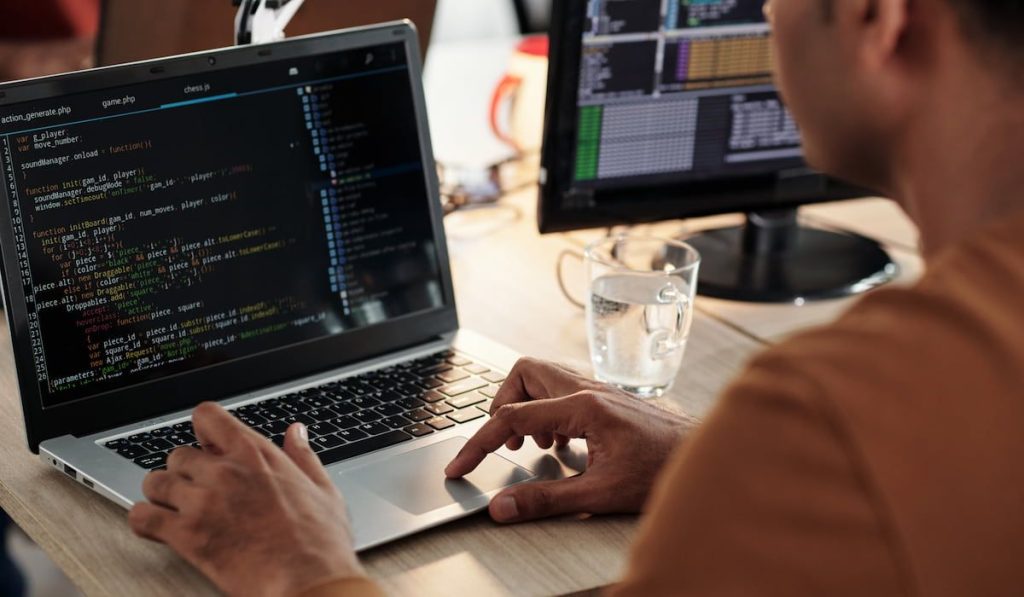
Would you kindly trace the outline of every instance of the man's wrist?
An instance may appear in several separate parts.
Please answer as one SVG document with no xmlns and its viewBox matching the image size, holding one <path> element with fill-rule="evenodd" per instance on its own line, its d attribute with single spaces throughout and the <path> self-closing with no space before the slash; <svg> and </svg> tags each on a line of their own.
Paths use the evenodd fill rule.
<svg viewBox="0 0 1024 597">
<path fill-rule="evenodd" d="M 385 595 L 380 589 L 365 573 L 360 567 L 359 571 L 348 574 L 342 574 L 309 583 L 295 592 L 291 593 L 291 597 L 375 597 Z"/>
</svg>

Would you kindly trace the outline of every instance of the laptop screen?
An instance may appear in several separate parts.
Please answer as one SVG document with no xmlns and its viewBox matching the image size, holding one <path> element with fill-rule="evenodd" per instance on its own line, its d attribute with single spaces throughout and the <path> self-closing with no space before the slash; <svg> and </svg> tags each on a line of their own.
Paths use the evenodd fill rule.
<svg viewBox="0 0 1024 597">
<path fill-rule="evenodd" d="M 434 234 L 412 87 L 404 43 L 393 44 L 222 70 L 0 107 L 0 165 L 10 204 L 16 244 L 36 377 L 44 406 L 52 406 L 352 331 L 443 306 L 445 301 L 439 251 Z"/>
</svg>

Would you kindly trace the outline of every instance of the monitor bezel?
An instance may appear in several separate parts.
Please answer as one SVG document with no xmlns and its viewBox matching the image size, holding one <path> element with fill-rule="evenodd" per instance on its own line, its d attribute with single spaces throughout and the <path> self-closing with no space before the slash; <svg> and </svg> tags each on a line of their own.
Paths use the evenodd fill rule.
<svg viewBox="0 0 1024 597">
<path fill-rule="evenodd" d="M 7 317 L 30 450 L 37 453 L 42 440 L 68 435 L 82 436 L 190 408 L 206 400 L 219 400 L 339 368 L 410 347 L 427 343 L 459 329 L 452 279 L 422 83 L 422 67 L 417 33 L 412 22 L 404 21 L 312 35 L 266 45 L 229 48 L 0 85 L 0 106 L 88 91 L 156 81 L 177 77 L 400 42 L 405 46 L 432 223 L 438 257 L 443 306 L 342 334 L 276 350 L 58 405 L 43 407 L 32 358 L 26 304 L 20 276 L 7 186 L 3 184 L 0 228 L 5 232 L 0 239 L 0 266 Z"/>
<path fill-rule="evenodd" d="M 805 167 L 764 175 L 702 181 L 603 189 L 584 194 L 577 200 L 595 203 L 599 207 L 571 208 L 565 206 L 573 191 L 573 165 L 577 132 L 579 83 L 583 33 L 587 0 L 564 0 L 555 3 L 553 7 L 546 107 L 541 165 L 542 170 L 538 207 L 538 223 L 541 233 L 547 233 L 706 216 L 726 213 L 793 208 L 803 205 L 863 197 L 871 193 L 865 190 L 813 172 Z"/>
</svg>

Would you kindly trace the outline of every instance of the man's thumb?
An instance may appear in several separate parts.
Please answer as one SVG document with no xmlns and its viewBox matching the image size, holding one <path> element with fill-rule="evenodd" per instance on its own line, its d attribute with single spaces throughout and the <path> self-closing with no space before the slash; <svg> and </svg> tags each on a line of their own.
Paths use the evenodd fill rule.
<svg viewBox="0 0 1024 597">
<path fill-rule="evenodd" d="M 521 484 L 512 487 L 500 493 L 491 500 L 489 508 L 490 515 L 495 521 L 503 523 L 521 522 L 566 514 L 586 512 L 594 496 L 587 480 L 582 475 L 568 479 Z"/>
<path fill-rule="evenodd" d="M 309 445 L 308 432 L 305 425 L 301 423 L 295 423 L 289 427 L 286 433 L 283 449 L 293 462 L 308 476 L 315 482 L 322 485 L 331 483 L 319 459 Z"/>
</svg>

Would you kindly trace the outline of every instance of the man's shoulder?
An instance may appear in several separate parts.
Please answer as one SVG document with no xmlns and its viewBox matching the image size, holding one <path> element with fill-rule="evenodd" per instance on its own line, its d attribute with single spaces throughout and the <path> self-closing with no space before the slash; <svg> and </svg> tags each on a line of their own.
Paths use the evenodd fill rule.
<svg viewBox="0 0 1024 597">
<path fill-rule="evenodd" d="M 921 280 L 913 286 L 883 289 L 866 296 L 832 325 L 802 333 L 778 345 L 762 357 L 769 362 L 782 360 L 798 366 L 814 379 L 841 380 L 848 385 L 917 395 L 930 388 L 943 394 L 985 389 L 990 393 L 1024 387 L 1024 309 L 1020 308 L 1024 290 L 1024 218 L 1019 217 L 989 228 L 987 232 L 945 252 L 934 260 Z"/>
<path fill-rule="evenodd" d="M 966 589 L 965 579 L 984 570 L 988 578 L 1011 579 L 1014 563 L 998 554 L 1024 551 L 1024 529 L 1007 522 L 1019 519 L 1019 504 L 1024 502 L 1024 474 L 1016 460 L 1024 450 L 1024 435 L 1018 430 L 1024 417 L 1024 287 L 1024 230 L 1014 237 L 1008 228 L 960 247 L 937 259 L 922 280 L 913 287 L 882 290 L 863 299 L 834 324 L 796 336 L 755 359 L 744 379 L 761 379 L 760 386 L 774 386 L 780 390 L 756 394 L 820 413 L 863 476 L 864 484 L 918 570 L 925 594 L 942 586 Z M 987 553 L 988 562 L 964 566 L 964 553 Z"/>
</svg>

